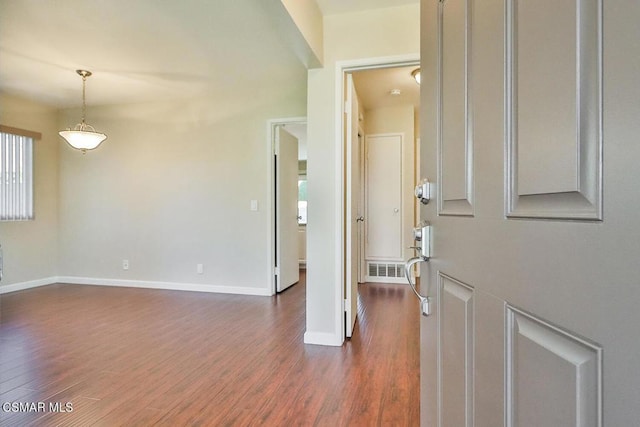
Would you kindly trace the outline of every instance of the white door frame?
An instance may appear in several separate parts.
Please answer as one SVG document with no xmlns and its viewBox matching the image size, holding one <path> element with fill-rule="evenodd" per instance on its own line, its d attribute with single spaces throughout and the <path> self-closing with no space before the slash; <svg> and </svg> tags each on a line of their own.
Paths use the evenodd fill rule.
<svg viewBox="0 0 640 427">
<path fill-rule="evenodd" d="M 359 205 L 361 208 L 363 217 L 365 214 L 366 201 L 365 196 L 364 185 L 366 177 L 365 164 L 365 132 L 361 125 L 358 126 L 359 150 L 358 157 L 359 155 L 360 187 Z M 359 263 L 358 274 L 358 283 L 364 283 L 366 274 L 365 249 L 366 249 L 365 240 L 366 235 L 364 221 L 363 221 L 358 224 L 359 254 L 357 259 Z"/>
<path fill-rule="evenodd" d="M 278 126 L 290 124 L 307 124 L 307 117 L 290 117 L 288 118 L 281 118 L 271 119 L 267 121 L 267 168 L 269 188 L 267 195 L 268 217 L 267 256 L 267 268 L 268 276 L 267 281 L 268 285 L 269 295 L 276 295 L 275 267 L 276 259 L 275 243 L 276 241 L 275 219 L 275 181 L 274 160 L 275 150 L 276 130 Z"/>
<path fill-rule="evenodd" d="M 420 53 L 405 55 L 340 61 L 336 62 L 335 95 L 335 151 L 336 155 L 335 164 L 335 190 L 336 197 L 335 202 L 336 208 L 335 213 L 336 233 L 335 240 L 336 244 L 335 273 L 335 293 L 336 297 L 335 304 L 336 309 L 335 330 L 340 331 L 342 343 L 345 339 L 345 291 L 345 285 L 344 281 L 345 273 L 345 235 L 346 225 L 344 221 L 345 173 L 351 173 L 349 165 L 345 171 L 344 144 L 344 122 L 343 118 L 344 106 L 344 96 L 345 74 L 357 71 L 384 68 L 391 68 L 407 66 L 420 66 Z"/>
</svg>

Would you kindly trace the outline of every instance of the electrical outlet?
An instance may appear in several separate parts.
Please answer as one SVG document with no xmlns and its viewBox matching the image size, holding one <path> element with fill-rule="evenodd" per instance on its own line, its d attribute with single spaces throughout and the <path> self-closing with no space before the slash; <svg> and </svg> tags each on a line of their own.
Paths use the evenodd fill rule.
<svg viewBox="0 0 640 427">
<path fill-rule="evenodd" d="M 197 274 L 203 274 L 203 264 L 197 264 L 196 268 Z"/>
<path fill-rule="evenodd" d="M 122 262 L 122 269 L 124 270 L 128 270 L 129 268 L 129 260 L 125 259 Z"/>
</svg>

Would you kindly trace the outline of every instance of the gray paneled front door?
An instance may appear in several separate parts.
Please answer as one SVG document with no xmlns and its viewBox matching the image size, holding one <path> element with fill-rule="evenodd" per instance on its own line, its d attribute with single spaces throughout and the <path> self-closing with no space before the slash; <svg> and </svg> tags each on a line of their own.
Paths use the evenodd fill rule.
<svg viewBox="0 0 640 427">
<path fill-rule="evenodd" d="M 422 0 L 422 65 L 421 171 L 434 182 L 437 201 L 421 208 L 421 218 L 432 222 L 432 261 L 422 265 L 422 293 L 432 296 L 434 312 L 421 320 L 422 424 L 428 426 L 633 426 L 640 420 L 640 309 L 640 187 L 640 2 L 618 0 Z"/>
</svg>

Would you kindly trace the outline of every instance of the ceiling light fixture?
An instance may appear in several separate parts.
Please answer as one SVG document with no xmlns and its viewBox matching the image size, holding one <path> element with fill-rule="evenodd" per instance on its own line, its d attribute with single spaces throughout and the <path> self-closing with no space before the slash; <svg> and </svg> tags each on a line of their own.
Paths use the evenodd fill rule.
<svg viewBox="0 0 640 427">
<path fill-rule="evenodd" d="M 81 70 L 75 70 L 81 76 L 83 81 L 82 100 L 82 121 L 75 126 L 73 130 L 69 129 L 60 131 L 59 134 L 69 145 L 76 149 L 81 150 L 84 154 L 88 150 L 96 149 L 108 136 L 103 133 L 97 132 L 94 127 L 85 122 L 86 108 L 85 92 L 86 78 L 92 75 L 91 71 Z"/>
<path fill-rule="evenodd" d="M 418 69 L 413 70 L 411 74 L 411 75 L 416 81 L 419 86 L 421 81 L 421 72 L 420 68 L 416 68 Z"/>
</svg>

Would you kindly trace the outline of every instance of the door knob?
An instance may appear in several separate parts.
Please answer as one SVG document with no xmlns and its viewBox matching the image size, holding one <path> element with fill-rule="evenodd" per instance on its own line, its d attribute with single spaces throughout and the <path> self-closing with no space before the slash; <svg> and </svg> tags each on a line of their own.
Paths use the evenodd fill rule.
<svg viewBox="0 0 640 427">
<path fill-rule="evenodd" d="M 356 218 L 356 222 L 362 222 L 364 221 L 364 217 L 362 216 L 360 216 Z"/>
</svg>

